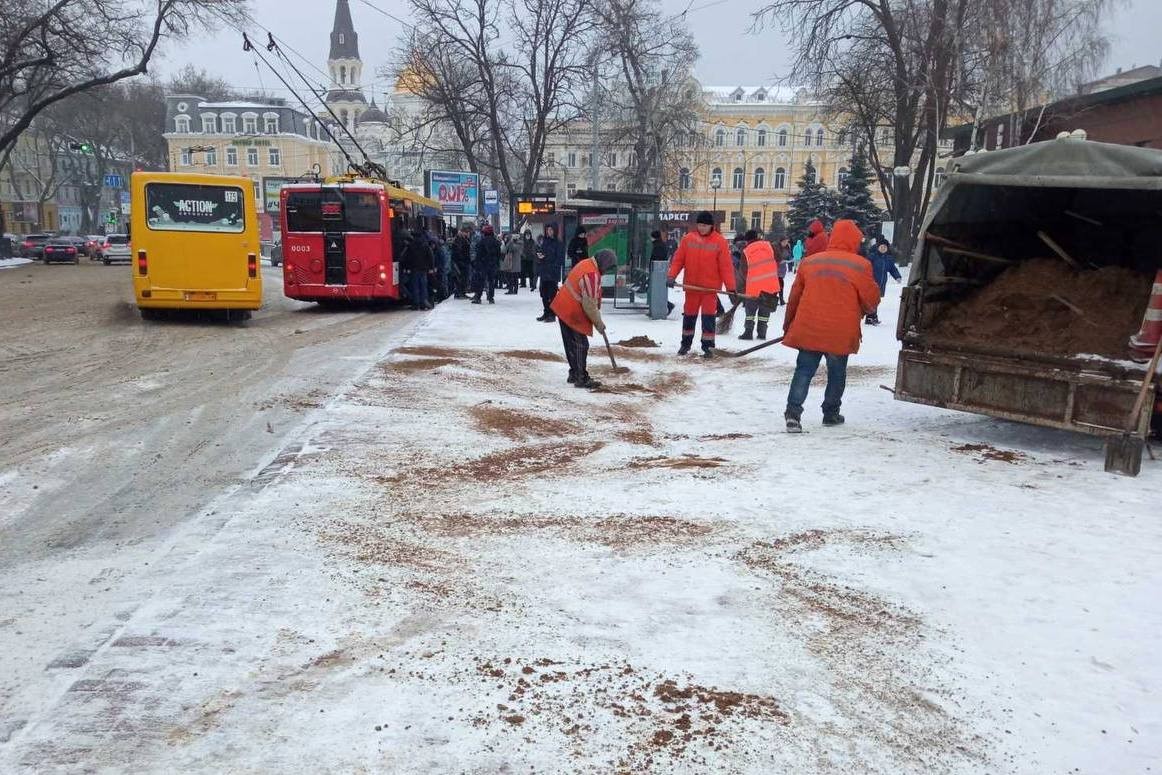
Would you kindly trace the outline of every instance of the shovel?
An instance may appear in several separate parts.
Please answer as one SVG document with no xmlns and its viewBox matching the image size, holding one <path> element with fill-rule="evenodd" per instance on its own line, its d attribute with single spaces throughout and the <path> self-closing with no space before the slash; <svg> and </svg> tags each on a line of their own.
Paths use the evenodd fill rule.
<svg viewBox="0 0 1162 775">
<path fill-rule="evenodd" d="M 604 340 L 608 355 L 611 361 L 613 373 L 619 373 L 617 374 L 629 372 L 629 369 L 625 367 L 619 367 L 614 356 L 609 339 L 605 331 L 600 331 L 601 334 Z"/>
<path fill-rule="evenodd" d="M 762 292 L 757 296 L 750 295 L 732 294 L 742 300 L 756 300 L 761 304 L 768 307 L 775 308 L 779 307 L 779 298 L 777 293 Z M 676 284 L 675 287 L 698 292 L 721 294 L 729 294 L 729 291 L 719 290 L 686 284 Z"/>
<path fill-rule="evenodd" d="M 1162 338 L 1160 338 L 1148 367 L 1147 373 L 1127 421 L 1126 429 L 1121 435 L 1108 438 L 1105 445 L 1106 458 L 1104 468 L 1107 473 L 1118 473 L 1135 477 L 1140 472 L 1142 451 L 1145 447 L 1145 439 L 1134 430 L 1139 422 L 1144 405 L 1153 385 L 1158 365 L 1162 355 Z"/>
<path fill-rule="evenodd" d="M 780 337 L 735 353 L 731 353 L 731 357 L 741 357 L 749 354 L 780 343 L 783 341 L 784 337 Z"/>
</svg>

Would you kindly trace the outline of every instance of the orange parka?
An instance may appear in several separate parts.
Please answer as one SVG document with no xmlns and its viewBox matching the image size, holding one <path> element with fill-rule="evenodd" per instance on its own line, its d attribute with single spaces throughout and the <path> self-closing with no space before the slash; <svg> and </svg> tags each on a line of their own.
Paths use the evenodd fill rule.
<svg viewBox="0 0 1162 775">
<path fill-rule="evenodd" d="M 805 257 L 821 252 L 829 247 L 829 237 L 822 223 L 817 219 L 810 222 L 808 229 L 809 235 L 805 243 Z"/>
<path fill-rule="evenodd" d="M 725 286 L 726 290 L 733 293 L 736 289 L 735 275 L 729 247 L 724 237 L 718 231 L 714 230 L 704 237 L 695 230 L 690 232 L 683 237 L 672 259 L 667 278 L 674 281 L 680 273 L 684 272 L 684 283 L 717 291 Z"/>
<path fill-rule="evenodd" d="M 834 225 L 827 250 L 805 258 L 801 264 L 786 307 L 784 325 L 785 334 L 784 345 L 795 349 L 815 351 L 836 355 L 847 355 L 858 352 L 861 339 L 861 318 L 875 310 L 880 300 L 880 291 L 873 277 L 871 263 L 857 253 L 863 236 L 856 224 L 849 220 L 840 220 Z"/>
<path fill-rule="evenodd" d="M 602 297 L 601 274 L 595 258 L 585 258 L 574 266 L 554 298 L 551 308 L 558 318 L 575 331 L 586 336 L 593 336 L 593 323 L 585 311 L 583 302 L 586 298 L 593 299 L 599 307 Z"/>
<path fill-rule="evenodd" d="M 768 241 L 760 239 L 750 243 L 743 250 L 746 262 L 745 294 L 753 296 L 763 292 L 775 294 L 780 291 L 780 281 L 778 275 L 778 264 L 773 247 Z"/>
</svg>

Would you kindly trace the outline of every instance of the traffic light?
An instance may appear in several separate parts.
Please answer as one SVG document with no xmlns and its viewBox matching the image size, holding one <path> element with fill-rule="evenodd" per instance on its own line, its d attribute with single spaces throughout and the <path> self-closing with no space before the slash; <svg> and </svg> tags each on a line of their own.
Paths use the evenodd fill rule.
<svg viewBox="0 0 1162 775">
<path fill-rule="evenodd" d="M 68 145 L 69 150 L 89 154 L 93 153 L 93 146 L 89 143 L 70 142 Z"/>
</svg>

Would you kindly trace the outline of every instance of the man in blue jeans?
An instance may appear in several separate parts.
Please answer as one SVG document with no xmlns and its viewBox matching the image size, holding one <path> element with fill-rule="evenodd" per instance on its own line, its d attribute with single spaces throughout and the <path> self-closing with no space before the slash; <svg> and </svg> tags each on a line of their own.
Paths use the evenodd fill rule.
<svg viewBox="0 0 1162 775">
<path fill-rule="evenodd" d="M 827 383 L 822 408 L 824 426 L 836 426 L 845 422 L 840 410 L 845 386 L 848 357 L 859 350 L 862 318 L 877 309 L 880 299 L 880 290 L 873 277 L 871 264 L 856 252 L 864 236 L 852 220 L 839 220 L 833 227 L 827 249 L 803 259 L 786 306 L 784 345 L 800 350 L 790 388 L 785 413 L 788 432 L 797 433 L 802 431 L 801 419 L 810 384 L 822 359 L 827 362 Z"/>
</svg>

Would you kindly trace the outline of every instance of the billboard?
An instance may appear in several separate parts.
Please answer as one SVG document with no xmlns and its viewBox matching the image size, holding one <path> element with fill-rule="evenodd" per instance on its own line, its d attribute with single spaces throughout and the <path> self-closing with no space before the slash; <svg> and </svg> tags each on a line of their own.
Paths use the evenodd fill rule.
<svg viewBox="0 0 1162 775">
<path fill-rule="evenodd" d="M 265 212 L 277 216 L 280 209 L 280 192 L 282 187 L 289 184 L 299 182 L 298 178 L 278 177 L 264 177 L 262 187 L 263 196 L 261 201 Z"/>
<path fill-rule="evenodd" d="M 479 175 L 475 173 L 456 171 L 446 171 L 430 170 L 425 175 L 427 196 L 440 202 L 445 214 L 474 217 L 479 216 Z"/>
</svg>

